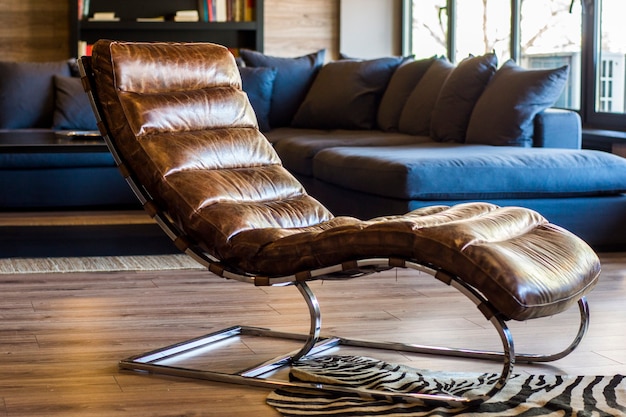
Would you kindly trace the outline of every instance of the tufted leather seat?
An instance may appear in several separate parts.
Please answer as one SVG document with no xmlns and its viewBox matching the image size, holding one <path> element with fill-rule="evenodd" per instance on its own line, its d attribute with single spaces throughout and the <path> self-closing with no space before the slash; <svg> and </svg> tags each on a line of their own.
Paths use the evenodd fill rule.
<svg viewBox="0 0 626 417">
<path fill-rule="evenodd" d="M 166 215 L 181 233 L 175 237 L 183 249 L 198 247 L 215 260 L 211 270 L 219 273 L 226 270 L 255 277 L 256 285 L 272 284 L 272 277 L 291 276 L 293 282 L 313 279 L 310 271 L 340 264 L 349 271 L 357 260 L 368 258 L 389 258 L 389 266 L 404 266 L 405 261 L 434 266 L 437 270 L 460 278 L 483 295 L 504 319 L 523 320 L 557 314 L 575 304 L 594 287 L 600 272 L 600 261 L 586 243 L 567 231 L 550 223 L 536 212 L 518 207 L 499 207 L 485 203 L 460 204 L 452 207 L 437 206 L 416 210 L 405 215 L 363 220 L 347 217 L 335 217 L 306 191 L 282 165 L 271 145 L 258 130 L 255 115 L 241 87 L 241 80 L 233 56 L 225 47 L 209 44 L 130 43 L 100 40 L 94 45 L 91 63 L 95 99 L 101 117 L 100 128 L 118 154 L 122 170 L 145 189 L 147 211 Z"/>
</svg>

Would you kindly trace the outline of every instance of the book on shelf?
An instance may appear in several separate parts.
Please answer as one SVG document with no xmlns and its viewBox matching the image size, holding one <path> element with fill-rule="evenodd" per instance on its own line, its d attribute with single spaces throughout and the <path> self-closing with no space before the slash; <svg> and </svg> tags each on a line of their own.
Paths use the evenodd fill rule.
<svg viewBox="0 0 626 417">
<path fill-rule="evenodd" d="M 165 17 L 166 16 L 157 16 L 153 17 L 137 17 L 136 20 L 138 22 L 162 22 L 166 20 Z"/>
<path fill-rule="evenodd" d="M 90 0 L 77 0 L 78 10 L 78 20 L 80 20 L 88 18 L 90 11 Z"/>
<path fill-rule="evenodd" d="M 213 0 L 214 3 L 216 3 L 216 7 L 215 20 L 217 22 L 223 22 L 227 21 L 228 16 L 227 11 L 227 4 L 229 0 Z"/>
<path fill-rule="evenodd" d="M 198 14 L 200 18 L 201 21 L 206 22 L 210 22 L 209 15 L 209 0 L 198 0 Z"/>
<path fill-rule="evenodd" d="M 211 22 L 215 21 L 216 17 L 216 4 L 215 0 L 206 0 L 206 5 L 208 13 L 208 21 Z"/>
<path fill-rule="evenodd" d="M 255 0 L 243 0 L 245 1 L 244 12 L 244 21 L 253 21 L 255 20 L 256 12 L 256 4 Z"/>
<path fill-rule="evenodd" d="M 198 0 L 198 9 L 200 20 L 204 22 L 208 22 L 211 21 L 210 5 L 211 1 L 209 0 Z"/>
<path fill-rule="evenodd" d="M 115 12 L 95 12 L 92 17 L 87 20 L 92 21 L 118 21 L 121 19 L 118 17 L 116 17 Z"/>
<path fill-rule="evenodd" d="M 227 4 L 227 16 L 228 14 L 227 20 L 230 21 L 239 22 L 244 21 L 244 13 L 246 1 L 244 0 L 229 0 Z"/>
<path fill-rule="evenodd" d="M 78 57 L 87 56 L 91 56 L 92 51 L 92 47 L 93 45 L 81 40 L 82 41 L 78 41 L 77 56 Z"/>
<path fill-rule="evenodd" d="M 199 14 L 198 10 L 180 10 L 175 13 L 173 20 L 179 22 L 195 22 L 199 21 Z"/>
</svg>

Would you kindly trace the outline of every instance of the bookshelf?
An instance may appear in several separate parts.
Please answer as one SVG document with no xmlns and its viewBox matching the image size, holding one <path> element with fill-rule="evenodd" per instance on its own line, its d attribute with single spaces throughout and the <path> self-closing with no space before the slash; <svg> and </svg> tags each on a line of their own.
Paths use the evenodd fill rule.
<svg viewBox="0 0 626 417">
<path fill-rule="evenodd" d="M 131 41 L 168 41 L 191 42 L 212 42 L 224 45 L 234 50 L 241 48 L 247 48 L 263 52 L 263 0 L 255 0 L 254 12 L 250 21 L 204 21 L 202 10 L 200 10 L 200 21 L 194 22 L 166 21 L 137 21 L 138 18 L 152 18 L 160 16 L 170 17 L 180 10 L 197 10 L 200 2 L 195 0 L 106 0 L 70 0 L 69 15 L 70 29 L 69 44 L 71 56 L 78 56 L 80 51 L 79 43 L 92 44 L 100 38 Z M 116 21 L 91 21 L 86 17 L 79 18 L 80 4 L 88 4 L 88 17 L 92 17 L 94 13 L 115 12 Z M 231 0 L 219 0 L 225 2 Z"/>
</svg>

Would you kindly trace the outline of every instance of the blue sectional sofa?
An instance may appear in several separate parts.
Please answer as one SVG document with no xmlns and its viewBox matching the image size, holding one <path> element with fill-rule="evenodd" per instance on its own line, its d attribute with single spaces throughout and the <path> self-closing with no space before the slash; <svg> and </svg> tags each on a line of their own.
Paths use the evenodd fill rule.
<svg viewBox="0 0 626 417">
<path fill-rule="evenodd" d="M 430 205 L 450 205 L 467 201 L 487 201 L 502 205 L 524 206 L 537 210 L 552 222 L 568 229 L 600 249 L 626 248 L 626 159 L 605 152 L 581 149 L 581 125 L 579 115 L 572 111 L 549 108 L 560 94 L 567 77 L 567 68 L 537 71 L 525 71 L 509 61 L 497 69 L 496 56 L 471 57 L 455 67 L 444 60 L 434 58 L 422 60 L 391 58 L 375 60 L 342 60 L 319 65 L 319 53 L 291 59 L 267 56 L 257 52 L 242 51 L 242 61 L 246 67 L 272 69 L 268 79 L 274 78 L 273 89 L 257 114 L 268 128 L 266 133 L 285 165 L 308 190 L 334 213 L 366 218 L 395 214 Z M 300 81 L 314 74 L 284 124 L 278 116 L 285 116 L 284 97 L 294 93 L 289 80 L 301 72 Z"/>
</svg>

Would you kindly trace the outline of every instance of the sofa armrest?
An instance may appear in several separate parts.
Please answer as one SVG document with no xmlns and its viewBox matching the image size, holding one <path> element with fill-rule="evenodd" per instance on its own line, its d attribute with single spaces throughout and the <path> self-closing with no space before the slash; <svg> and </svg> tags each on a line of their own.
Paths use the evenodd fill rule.
<svg viewBox="0 0 626 417">
<path fill-rule="evenodd" d="M 581 120 L 579 114 L 574 111 L 561 109 L 550 108 L 538 114 L 534 120 L 534 128 L 533 147 L 559 148 L 580 149 L 582 144 L 582 135 Z"/>
</svg>

